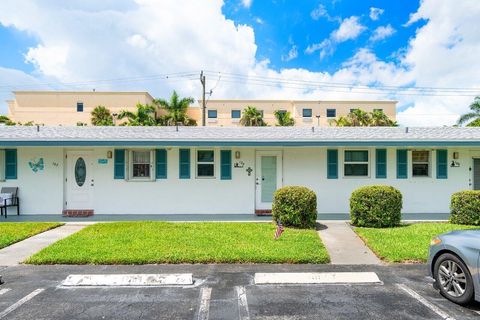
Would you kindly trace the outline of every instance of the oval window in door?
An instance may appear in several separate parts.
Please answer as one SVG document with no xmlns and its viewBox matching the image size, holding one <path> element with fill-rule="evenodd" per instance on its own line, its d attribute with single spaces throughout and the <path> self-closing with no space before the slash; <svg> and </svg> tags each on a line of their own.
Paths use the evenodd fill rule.
<svg viewBox="0 0 480 320">
<path fill-rule="evenodd" d="M 76 162 L 75 167 L 75 178 L 77 185 L 81 187 L 82 186 L 84 185 L 86 178 L 86 165 L 84 159 L 81 157 L 79 157 Z"/>
</svg>

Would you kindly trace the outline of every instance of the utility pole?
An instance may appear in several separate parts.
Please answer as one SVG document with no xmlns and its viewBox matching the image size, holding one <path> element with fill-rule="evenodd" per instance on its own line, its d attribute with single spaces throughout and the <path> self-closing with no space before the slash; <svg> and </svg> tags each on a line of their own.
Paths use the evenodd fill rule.
<svg viewBox="0 0 480 320">
<path fill-rule="evenodd" d="M 205 92 L 206 78 L 202 70 L 200 74 L 200 81 L 202 85 L 202 126 L 206 126 L 206 109 Z"/>
</svg>

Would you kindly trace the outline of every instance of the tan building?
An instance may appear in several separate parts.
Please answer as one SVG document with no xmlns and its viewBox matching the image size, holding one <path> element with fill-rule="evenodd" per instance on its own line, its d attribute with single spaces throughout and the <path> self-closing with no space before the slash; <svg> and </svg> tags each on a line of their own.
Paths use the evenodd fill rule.
<svg viewBox="0 0 480 320">
<path fill-rule="evenodd" d="M 263 119 L 269 125 L 275 125 L 276 121 L 274 114 L 276 110 L 290 112 L 295 121 L 295 126 L 330 126 L 330 120 L 335 119 L 341 116 L 346 116 L 352 109 L 361 109 L 368 112 L 371 112 L 377 109 L 381 110 L 392 120 L 396 120 L 396 107 L 397 101 L 314 101 L 292 100 L 209 100 L 207 103 L 207 113 L 206 126 L 238 126 L 240 121 L 242 111 L 248 106 L 252 106 L 263 112 Z M 201 105 L 201 99 L 198 104 Z"/>
<path fill-rule="evenodd" d="M 91 91 L 87 92 L 70 91 L 14 91 L 15 99 L 7 101 L 10 120 L 17 122 L 25 123 L 31 121 L 37 124 L 52 125 L 77 125 L 77 123 L 86 123 L 90 125 L 91 111 L 99 105 L 105 106 L 113 113 L 118 113 L 122 110 L 135 110 L 136 103 L 147 104 L 153 103 L 153 97 L 147 92 L 95 92 Z"/>
<path fill-rule="evenodd" d="M 51 125 L 76 125 L 80 123 L 90 124 L 91 112 L 97 105 L 102 105 L 109 109 L 113 114 L 118 114 L 122 110 L 134 111 L 137 104 L 153 104 L 153 97 L 147 92 L 91 92 L 35 91 L 14 91 L 15 99 L 8 101 L 9 116 L 12 121 L 24 123 L 31 121 L 38 124 Z M 242 112 L 247 106 L 252 106 L 263 112 L 265 121 L 270 125 L 276 125 L 276 120 L 273 113 L 277 110 L 290 112 L 295 121 L 295 126 L 329 126 L 332 119 L 347 115 L 353 109 L 360 109 L 370 112 L 377 109 L 382 109 L 390 119 L 395 120 L 396 116 L 396 101 L 312 101 L 290 100 L 209 100 L 207 103 L 206 126 L 239 126 Z M 197 105 L 192 105 L 188 111 L 188 115 L 197 121 L 198 126 L 202 124 L 202 103 L 200 100 Z M 163 110 L 158 110 L 157 115 L 164 114 Z"/>
</svg>

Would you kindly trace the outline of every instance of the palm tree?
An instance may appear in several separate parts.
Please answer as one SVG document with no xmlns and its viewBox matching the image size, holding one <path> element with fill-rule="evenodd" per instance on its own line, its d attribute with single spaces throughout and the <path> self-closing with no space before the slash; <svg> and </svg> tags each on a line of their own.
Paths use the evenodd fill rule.
<svg viewBox="0 0 480 320">
<path fill-rule="evenodd" d="M 471 111 L 471 112 L 462 115 L 457 122 L 457 125 L 461 126 L 467 123 L 467 126 L 480 126 L 480 96 L 476 96 L 474 100 L 470 105 L 469 107 Z"/>
<path fill-rule="evenodd" d="M 275 110 L 274 115 L 277 121 L 277 126 L 293 126 L 295 123 L 295 121 L 291 116 L 290 112 L 286 111 Z"/>
<path fill-rule="evenodd" d="M 351 121 L 348 117 L 344 116 L 341 116 L 336 119 L 334 119 L 330 120 L 330 124 L 333 124 L 338 127 L 347 127 L 352 126 L 352 122 Z"/>
<path fill-rule="evenodd" d="M 352 126 L 369 126 L 371 122 L 371 118 L 369 114 L 369 113 L 360 109 L 354 109 L 347 116 L 351 122 Z"/>
<path fill-rule="evenodd" d="M 257 110 L 254 106 L 248 106 L 243 110 L 242 117 L 240 120 L 240 124 L 244 126 L 266 126 L 266 124 L 263 119 L 263 115 L 261 111 Z"/>
<path fill-rule="evenodd" d="M 121 111 L 118 116 L 118 119 L 124 119 L 124 118 L 128 119 L 128 123 L 123 124 L 129 126 L 154 126 L 157 124 L 154 115 L 155 115 L 156 107 L 149 105 L 143 105 L 139 103 L 136 106 L 137 109 L 136 112 L 133 112 L 126 110 Z"/>
<path fill-rule="evenodd" d="M 371 117 L 370 126 L 397 126 L 399 125 L 395 122 L 397 121 L 393 121 L 382 111 L 384 110 L 374 110 L 374 111 L 370 113 L 370 119 Z"/>
<path fill-rule="evenodd" d="M 91 122 L 93 126 L 114 126 L 113 116 L 112 115 L 109 109 L 108 109 L 104 106 L 98 105 L 100 106 L 95 107 L 93 111 L 91 113 Z"/>
<path fill-rule="evenodd" d="M 187 116 L 187 110 L 190 105 L 194 102 L 194 98 L 190 97 L 180 99 L 176 91 L 173 91 L 169 102 L 163 99 L 155 99 L 154 103 L 161 108 L 167 111 L 166 115 L 159 117 L 158 124 L 168 126 L 173 126 L 179 124 L 187 126 L 196 126 L 196 120 L 192 119 Z"/>
<path fill-rule="evenodd" d="M 0 115 L 0 124 L 2 124 L 10 126 L 17 124 L 8 118 L 8 117 L 4 115 Z"/>
</svg>

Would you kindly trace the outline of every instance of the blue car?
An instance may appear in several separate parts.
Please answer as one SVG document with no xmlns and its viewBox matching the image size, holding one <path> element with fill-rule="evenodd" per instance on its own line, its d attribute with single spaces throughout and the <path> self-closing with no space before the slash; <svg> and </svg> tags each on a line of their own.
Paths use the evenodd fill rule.
<svg viewBox="0 0 480 320">
<path fill-rule="evenodd" d="M 435 279 L 434 287 L 439 290 L 442 295 L 453 302 L 460 304 L 467 304 L 473 300 L 480 301 L 480 229 L 478 230 L 471 230 L 455 231 L 443 234 L 433 238 L 430 246 L 428 263 L 430 275 Z"/>
</svg>

